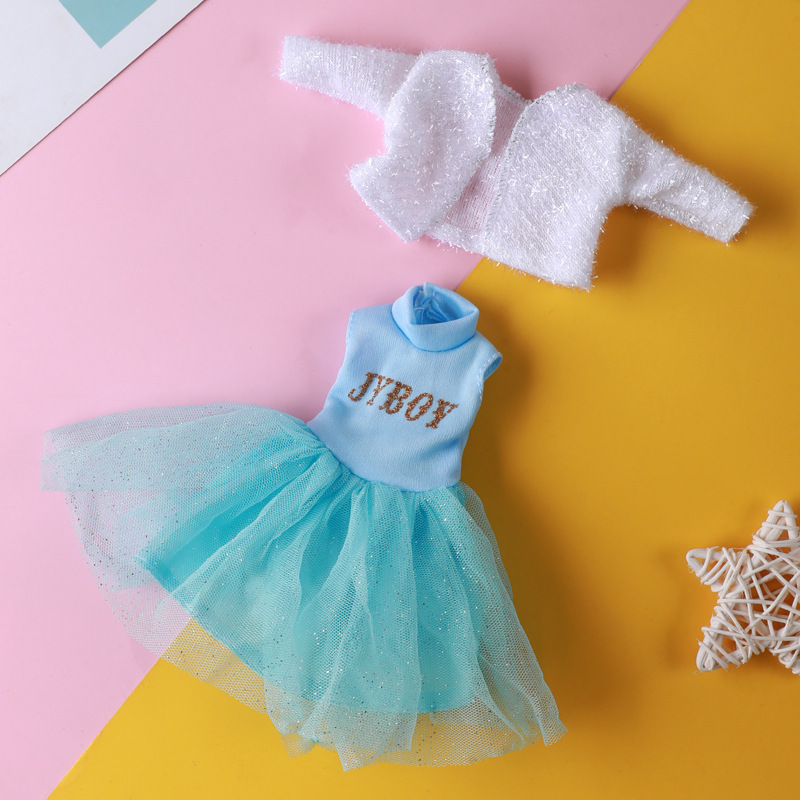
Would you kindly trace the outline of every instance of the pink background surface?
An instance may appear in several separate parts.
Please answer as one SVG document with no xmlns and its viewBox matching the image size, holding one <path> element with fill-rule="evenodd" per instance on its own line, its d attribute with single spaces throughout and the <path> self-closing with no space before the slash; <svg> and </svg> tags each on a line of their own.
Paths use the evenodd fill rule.
<svg viewBox="0 0 800 800">
<path fill-rule="evenodd" d="M 238 400 L 269 405 L 308 419 L 318 409 L 342 359 L 347 312 L 352 308 L 392 300 L 413 283 L 429 279 L 455 288 L 479 259 L 475 255 L 425 242 L 404 246 L 363 204 L 347 183 L 347 169 L 380 149 L 382 125 L 364 112 L 277 80 L 282 36 L 292 33 L 407 50 L 457 48 L 491 53 L 505 82 L 530 97 L 566 82 L 579 81 L 610 96 L 684 6 L 684 0 L 482 0 L 398 0 L 390 2 L 299 0 L 289 3 L 207 1 L 0 179 L 1 295 L 5 312 L 0 327 L 0 398 L 5 414 L 0 451 L 0 496 L 4 523 L 0 544 L 0 633 L 3 649 L 0 796 L 20 800 L 43 797 L 55 786 L 151 666 L 152 658 L 131 642 L 106 608 L 76 548 L 62 497 L 37 491 L 41 431 L 76 420 L 134 407 Z"/>
</svg>

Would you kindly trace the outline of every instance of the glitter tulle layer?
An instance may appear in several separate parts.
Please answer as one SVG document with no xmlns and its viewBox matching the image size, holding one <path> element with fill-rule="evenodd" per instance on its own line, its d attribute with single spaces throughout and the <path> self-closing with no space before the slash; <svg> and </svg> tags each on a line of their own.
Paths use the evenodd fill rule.
<svg viewBox="0 0 800 800">
<path fill-rule="evenodd" d="M 516 615 L 506 574 L 479 499 L 465 484 L 414 493 L 360 478 L 343 466 L 305 424 L 286 414 L 255 406 L 219 405 L 144 410 L 112 415 L 49 432 L 42 471 L 44 488 L 66 492 L 85 554 L 109 602 L 130 632 L 150 649 L 271 716 L 293 754 L 317 744 L 337 750 L 345 769 L 379 760 L 433 764 L 465 763 L 519 748 L 540 738 L 549 744 L 563 733 L 556 706 Z"/>
</svg>

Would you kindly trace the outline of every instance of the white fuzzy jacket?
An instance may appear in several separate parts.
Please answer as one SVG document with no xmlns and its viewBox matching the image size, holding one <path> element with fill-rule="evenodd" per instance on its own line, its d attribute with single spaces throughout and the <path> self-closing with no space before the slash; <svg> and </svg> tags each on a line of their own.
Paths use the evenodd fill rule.
<svg viewBox="0 0 800 800">
<path fill-rule="evenodd" d="M 748 201 L 702 167 L 690 163 L 643 132 L 626 114 L 581 85 L 563 86 L 529 102 L 501 83 L 490 57 L 459 51 L 435 51 L 417 56 L 365 47 L 334 44 L 298 37 L 285 38 L 281 77 L 286 81 L 345 100 L 384 118 L 386 151 L 358 165 L 351 170 L 351 183 L 370 207 L 406 242 L 426 235 L 488 257 L 557 284 L 590 289 L 596 246 L 603 222 L 612 208 L 622 204 L 642 206 L 726 243 L 737 234 L 753 210 Z"/>
</svg>

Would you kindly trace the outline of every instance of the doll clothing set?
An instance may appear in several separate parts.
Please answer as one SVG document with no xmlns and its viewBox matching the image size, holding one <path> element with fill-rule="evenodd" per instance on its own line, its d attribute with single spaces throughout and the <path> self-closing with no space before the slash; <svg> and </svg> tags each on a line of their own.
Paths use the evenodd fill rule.
<svg viewBox="0 0 800 800">
<path fill-rule="evenodd" d="M 477 330 L 478 308 L 454 292 L 429 283 L 413 287 L 392 304 L 353 311 L 348 325 L 344 363 L 320 413 L 307 424 L 285 413 L 259 406 L 231 404 L 146 409 L 113 414 L 46 433 L 42 488 L 65 492 L 81 545 L 104 595 L 131 634 L 153 651 L 270 715 L 293 755 L 318 744 L 337 752 L 345 770 L 378 761 L 435 765 L 468 763 L 541 741 L 552 743 L 566 731 L 517 614 L 495 538 L 477 495 L 459 479 L 462 455 L 485 385 L 502 356 Z M 489 57 L 449 51 L 413 56 L 289 37 L 284 50 L 283 77 L 361 105 L 385 118 L 387 152 L 352 170 L 353 184 L 369 205 L 406 241 L 425 234 L 460 245 L 557 283 L 588 288 L 599 225 L 613 205 L 632 201 L 727 242 L 745 222 L 751 206 L 725 184 L 653 141 L 620 111 L 580 86 L 565 87 L 530 103 L 500 83 Z"/>
</svg>

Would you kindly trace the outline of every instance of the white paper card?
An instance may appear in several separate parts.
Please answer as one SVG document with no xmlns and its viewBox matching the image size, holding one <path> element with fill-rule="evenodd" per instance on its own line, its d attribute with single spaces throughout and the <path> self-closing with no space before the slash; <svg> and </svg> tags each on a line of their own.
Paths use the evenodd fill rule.
<svg viewBox="0 0 800 800">
<path fill-rule="evenodd" d="M 203 0 L 0 0 L 0 174 L 6 170 L 199 4 Z"/>
</svg>

